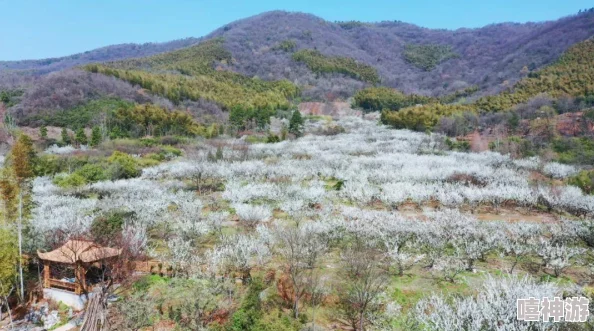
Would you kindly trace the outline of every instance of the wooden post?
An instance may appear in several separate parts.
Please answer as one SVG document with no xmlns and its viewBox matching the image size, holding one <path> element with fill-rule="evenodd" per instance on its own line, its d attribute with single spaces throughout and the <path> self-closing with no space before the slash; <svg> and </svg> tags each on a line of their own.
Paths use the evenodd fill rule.
<svg viewBox="0 0 594 331">
<path fill-rule="evenodd" d="M 44 272 L 43 287 L 45 288 L 49 288 L 50 286 L 50 279 L 51 275 L 50 270 L 50 263 L 47 259 L 43 261 L 44 265 Z"/>
<path fill-rule="evenodd" d="M 86 281 L 86 270 L 85 266 L 81 264 L 80 267 L 81 280 L 82 290 L 86 292 L 87 288 Z"/>
<path fill-rule="evenodd" d="M 75 294 L 80 295 L 81 293 L 81 283 L 80 270 L 80 266 L 79 262 L 76 262 L 75 269 Z"/>
</svg>

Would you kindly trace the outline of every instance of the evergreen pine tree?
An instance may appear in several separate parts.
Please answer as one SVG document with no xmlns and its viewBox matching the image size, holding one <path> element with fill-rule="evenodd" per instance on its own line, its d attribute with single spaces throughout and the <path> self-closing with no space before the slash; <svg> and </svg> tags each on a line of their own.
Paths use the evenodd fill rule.
<svg viewBox="0 0 594 331">
<path fill-rule="evenodd" d="M 72 142 L 71 141 L 70 137 L 66 128 L 62 128 L 61 135 L 61 137 L 63 145 L 68 145 Z"/>
<path fill-rule="evenodd" d="M 43 124 L 40 128 L 40 135 L 42 139 L 47 139 L 47 127 L 44 125 Z"/>
<path fill-rule="evenodd" d="M 222 147 L 220 146 L 218 146 L 216 152 L 215 156 L 216 160 L 222 160 L 224 156 L 223 153 Z"/>
<path fill-rule="evenodd" d="M 295 110 L 290 120 L 289 127 L 289 132 L 297 136 L 301 136 L 304 122 L 304 120 L 301 114 L 298 110 Z"/>
<path fill-rule="evenodd" d="M 212 152 L 213 151 L 209 151 L 207 155 L 207 161 L 212 162 L 216 161 L 215 157 Z"/>
<path fill-rule="evenodd" d="M 76 141 L 81 145 L 87 145 L 88 143 L 88 139 L 85 133 L 83 128 L 81 128 L 77 130 L 76 135 Z"/>
<path fill-rule="evenodd" d="M 0 101 L 4 103 L 4 104 L 8 104 L 10 102 L 10 98 L 6 92 L 7 91 L 2 91 L 0 94 Z"/>
<path fill-rule="evenodd" d="M 288 132 L 288 128 L 287 128 L 286 124 L 284 124 L 282 125 L 281 134 L 281 138 L 279 139 L 283 140 L 286 140 Z"/>
<path fill-rule="evenodd" d="M 101 142 L 102 139 L 101 132 L 100 128 L 98 126 L 94 126 L 92 130 L 90 145 L 93 147 L 94 147 L 98 146 Z"/>
<path fill-rule="evenodd" d="M 12 169 L 20 188 L 27 179 L 34 177 L 34 172 L 37 156 L 31 138 L 25 134 L 21 134 L 12 148 L 10 152 L 10 160 Z"/>
</svg>

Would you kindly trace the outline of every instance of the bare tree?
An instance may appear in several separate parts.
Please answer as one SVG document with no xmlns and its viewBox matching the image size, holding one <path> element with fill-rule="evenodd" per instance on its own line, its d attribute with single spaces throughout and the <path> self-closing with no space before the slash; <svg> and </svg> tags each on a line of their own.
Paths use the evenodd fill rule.
<svg viewBox="0 0 594 331">
<path fill-rule="evenodd" d="M 312 309 L 312 331 L 316 331 L 316 326 L 315 322 L 316 322 L 315 315 L 318 308 L 323 303 L 324 299 L 329 293 L 329 289 L 326 283 L 326 279 L 322 277 L 317 277 L 316 282 L 311 284 L 312 285 L 310 289 L 309 298 L 309 302 Z"/>
<path fill-rule="evenodd" d="M 537 250 L 537 253 L 541 258 L 543 262 L 543 266 L 546 268 L 552 269 L 555 277 L 559 277 L 565 269 L 573 265 L 574 263 L 572 259 L 582 254 L 587 250 L 583 248 L 568 246 L 562 243 L 553 244 L 548 240 L 541 239 L 540 245 Z"/>
<path fill-rule="evenodd" d="M 299 317 L 299 301 L 307 291 L 312 289 L 317 282 L 319 277 L 316 268 L 321 255 L 327 250 L 327 240 L 320 235 L 312 231 L 312 228 L 304 224 L 300 227 L 281 227 L 277 229 L 277 234 L 279 242 L 279 252 L 283 259 L 285 265 L 285 269 L 289 276 L 293 289 L 293 310 L 295 319 Z"/>
<path fill-rule="evenodd" d="M 534 238 L 539 234 L 539 227 L 528 223 L 519 223 L 507 225 L 506 232 L 501 236 L 501 246 L 503 250 L 503 254 L 512 258 L 512 264 L 508 273 L 513 274 L 515 268 L 520 261 L 527 255 L 533 252 L 535 243 Z"/>
<path fill-rule="evenodd" d="M 365 315 L 370 309 L 374 309 L 373 304 L 379 296 L 384 290 L 387 284 L 387 278 L 384 271 L 381 267 L 381 255 L 376 251 L 360 243 L 358 243 L 346 249 L 342 257 L 342 261 L 346 280 L 341 291 L 341 308 L 346 318 L 350 321 L 353 328 L 358 331 L 365 331 Z"/>
</svg>

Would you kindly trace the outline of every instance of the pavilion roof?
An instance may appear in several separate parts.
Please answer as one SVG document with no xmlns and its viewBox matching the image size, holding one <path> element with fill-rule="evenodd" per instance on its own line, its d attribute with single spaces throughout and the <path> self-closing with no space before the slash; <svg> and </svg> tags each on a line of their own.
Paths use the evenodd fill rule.
<svg viewBox="0 0 594 331">
<path fill-rule="evenodd" d="M 89 263 L 120 255 L 123 249 L 119 249 L 104 247 L 90 241 L 80 240 L 68 240 L 65 244 L 49 252 L 38 252 L 38 255 L 41 260 L 46 260 L 61 263 L 74 264 L 79 261 Z"/>
</svg>

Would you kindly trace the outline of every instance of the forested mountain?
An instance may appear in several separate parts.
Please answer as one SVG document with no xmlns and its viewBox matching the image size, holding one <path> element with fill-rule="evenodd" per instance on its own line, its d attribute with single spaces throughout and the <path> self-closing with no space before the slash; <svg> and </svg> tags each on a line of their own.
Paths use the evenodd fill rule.
<svg viewBox="0 0 594 331">
<path fill-rule="evenodd" d="M 39 60 L 0 61 L 0 72 L 19 71 L 23 71 L 27 74 L 39 75 L 93 62 L 97 62 L 110 61 L 135 57 L 141 57 L 170 51 L 189 46 L 200 41 L 200 38 L 187 38 L 161 43 L 155 43 L 135 44 L 131 43 L 107 46 L 89 51 L 64 57 L 43 59 Z"/>
<path fill-rule="evenodd" d="M 356 102 L 364 108 L 376 110 L 384 109 L 384 122 L 399 128 L 404 128 L 421 130 L 432 129 L 439 121 L 443 117 L 461 114 L 465 112 L 484 113 L 491 113 L 507 111 L 540 95 L 558 99 L 557 104 L 563 103 L 558 100 L 572 100 L 571 104 L 584 98 L 591 99 L 594 94 L 594 39 L 590 39 L 573 46 L 560 57 L 558 61 L 543 69 L 529 73 L 512 88 L 496 95 L 485 96 L 471 103 L 465 104 L 449 104 L 436 99 L 430 99 L 420 100 L 417 95 L 402 96 L 399 103 L 385 104 L 378 101 L 391 97 L 395 92 L 391 90 L 371 89 L 363 90 L 357 94 L 355 98 Z M 413 102 L 405 102 L 407 98 L 414 99 Z M 377 104 L 382 104 L 378 107 L 367 106 Z M 558 112 L 568 112 L 559 108 Z"/>
<path fill-rule="evenodd" d="M 556 61 L 569 47 L 594 35 L 594 11 L 590 10 L 555 21 L 523 24 L 511 23 L 495 24 L 475 29 L 439 30 L 424 28 L 401 22 L 364 23 L 360 22 L 329 22 L 309 14 L 275 11 L 240 20 L 224 26 L 201 39 L 190 38 L 161 44 L 125 45 L 111 46 L 64 58 L 0 63 L 0 89 L 5 91 L 5 102 L 19 123 L 28 124 L 33 115 L 71 109 L 96 99 L 117 98 L 132 102 L 154 102 L 169 108 L 186 108 L 195 113 L 217 115 L 236 106 L 251 108 L 286 108 L 292 100 L 323 100 L 346 99 L 365 87 L 382 86 L 396 88 L 402 92 L 428 96 L 443 96 L 466 91 L 463 96 L 475 98 L 507 90 L 522 78 Z"/>
<path fill-rule="evenodd" d="M 344 22 L 331 23 L 309 14 L 280 12 L 271 12 L 232 23 L 210 34 L 207 38 L 224 37 L 225 47 L 233 54 L 235 61 L 232 68 L 247 75 L 257 75 L 265 79 L 287 78 L 303 85 L 314 85 L 325 92 L 344 93 L 348 94 L 359 84 L 351 78 L 329 82 L 325 79 L 317 79 L 306 66 L 297 64 L 292 58 L 291 49 L 287 52 L 278 47 L 289 41 L 294 43 L 294 49 L 314 49 L 327 56 L 349 57 L 375 68 L 378 72 L 382 85 L 394 87 L 407 93 L 418 93 L 428 95 L 446 94 L 473 85 L 478 85 L 486 91 L 492 92 L 519 79 L 524 66 L 531 70 L 541 67 L 555 60 L 570 46 L 594 35 L 594 12 L 588 12 L 549 22 L 520 24 L 512 23 L 495 24 L 476 29 L 440 30 L 428 29 L 401 22 L 382 22 L 378 23 Z M 436 58 L 435 67 L 426 66 Z M 322 94 L 311 92 L 315 96 Z"/>
</svg>

